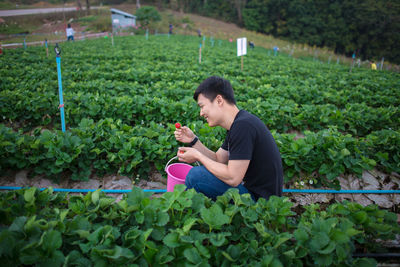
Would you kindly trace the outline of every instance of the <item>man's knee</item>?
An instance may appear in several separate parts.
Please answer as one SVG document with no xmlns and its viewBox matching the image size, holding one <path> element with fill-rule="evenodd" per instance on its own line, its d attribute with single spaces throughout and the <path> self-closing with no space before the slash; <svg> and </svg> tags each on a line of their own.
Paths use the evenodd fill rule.
<svg viewBox="0 0 400 267">
<path fill-rule="evenodd" d="M 192 167 L 186 177 L 185 184 L 188 188 L 192 188 L 200 176 L 202 171 L 201 167 Z"/>
</svg>

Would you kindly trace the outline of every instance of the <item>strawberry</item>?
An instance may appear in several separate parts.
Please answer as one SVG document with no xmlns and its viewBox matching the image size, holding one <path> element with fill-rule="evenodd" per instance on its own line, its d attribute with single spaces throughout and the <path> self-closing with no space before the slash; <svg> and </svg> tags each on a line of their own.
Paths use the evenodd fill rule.
<svg viewBox="0 0 400 267">
<path fill-rule="evenodd" d="M 176 129 L 180 129 L 181 128 L 181 124 L 179 122 L 175 123 L 175 125 Z"/>
</svg>

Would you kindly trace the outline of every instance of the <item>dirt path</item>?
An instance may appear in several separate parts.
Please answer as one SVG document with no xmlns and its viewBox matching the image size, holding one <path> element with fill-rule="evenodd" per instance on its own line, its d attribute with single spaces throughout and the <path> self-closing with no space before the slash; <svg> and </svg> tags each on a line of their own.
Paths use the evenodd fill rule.
<svg viewBox="0 0 400 267">
<path fill-rule="evenodd" d="M 54 13 L 73 11 L 77 10 L 77 7 L 62 7 L 60 8 L 47 8 L 27 9 L 5 10 L 0 10 L 0 17 L 18 16 L 25 15 L 37 14 Z M 102 7 L 92 7 L 89 9 L 99 9 Z"/>
<path fill-rule="evenodd" d="M 93 174 L 88 181 L 75 181 L 67 177 L 60 178 L 60 181 L 55 181 L 43 175 L 37 175 L 30 178 L 28 170 L 22 170 L 18 171 L 6 171 L 0 178 L 0 186 L 7 187 L 29 187 L 46 188 L 50 187 L 68 189 L 94 189 L 123 190 L 131 190 L 133 185 L 145 189 L 166 189 L 166 174 L 163 175 L 154 169 L 147 178 L 138 177 L 135 179 L 125 176 L 116 174 L 110 174 L 100 177 Z M 122 194 L 110 194 L 118 200 L 122 198 Z"/>
</svg>

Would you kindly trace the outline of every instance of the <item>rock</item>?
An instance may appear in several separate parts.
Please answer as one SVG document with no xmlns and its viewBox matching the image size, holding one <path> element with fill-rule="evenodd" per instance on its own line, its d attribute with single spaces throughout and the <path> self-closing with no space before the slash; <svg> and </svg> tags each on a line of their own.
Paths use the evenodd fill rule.
<svg viewBox="0 0 400 267">
<path fill-rule="evenodd" d="M 316 203 L 329 203 L 330 201 L 333 197 L 331 194 L 318 194 L 314 193 L 304 194 L 298 194 L 294 193 L 289 196 L 290 200 L 291 199 L 295 206 L 299 205 L 304 206 Z"/>
<path fill-rule="evenodd" d="M 292 197 L 295 201 L 297 204 L 298 205 L 305 206 L 309 204 L 310 202 L 311 204 L 311 195 L 301 194 L 293 194 Z"/>
<path fill-rule="evenodd" d="M 360 178 L 359 178 L 356 176 L 350 175 L 347 177 L 349 186 L 349 190 L 358 190 L 362 189 L 361 183 L 360 182 Z"/>
<path fill-rule="evenodd" d="M 340 184 L 342 190 L 347 190 L 349 189 L 349 185 L 348 180 L 343 177 L 337 177 L 338 180 Z"/>
<path fill-rule="evenodd" d="M 362 194 L 354 194 L 353 197 L 354 201 L 364 206 L 368 206 L 369 205 L 374 204 L 369 198 Z"/>
<path fill-rule="evenodd" d="M 143 189 L 148 189 L 147 186 L 147 181 L 143 180 L 140 180 L 139 183 L 135 184 L 135 186 L 140 188 Z"/>
<path fill-rule="evenodd" d="M 391 248 L 399 248 L 400 246 L 400 235 L 398 234 L 396 234 L 394 239 L 388 240 L 383 240 L 379 239 L 377 240 L 378 242 L 386 247 Z M 389 265 L 392 266 L 400 266 L 398 265 Z M 399 214 L 398 216 L 400 216 Z M 379 267 L 379 264 L 378 265 Z"/>
<path fill-rule="evenodd" d="M 400 178 L 400 174 L 399 174 L 396 172 L 391 172 L 391 176 L 393 176 L 399 178 Z"/>
<path fill-rule="evenodd" d="M 386 208 L 390 208 L 393 206 L 393 202 L 390 199 L 388 195 L 378 194 L 368 194 L 367 197 L 380 207 Z"/>
<path fill-rule="evenodd" d="M 373 169 L 369 171 L 370 174 L 375 177 L 381 179 L 379 180 L 384 180 L 387 175 L 388 174 L 383 173 L 376 169 Z"/>
<path fill-rule="evenodd" d="M 15 175 L 9 175 L 11 176 L 4 175 L 6 176 L 0 176 L 0 186 L 16 186 L 15 183 Z"/>
<path fill-rule="evenodd" d="M 379 190 L 379 188 L 378 188 L 374 185 L 364 185 L 362 188 L 362 190 Z"/>
<path fill-rule="evenodd" d="M 399 186 L 400 188 L 400 179 L 394 176 L 390 176 L 390 181 L 396 184 L 398 188 Z"/>
<path fill-rule="evenodd" d="M 147 182 L 147 186 L 153 189 L 153 188 L 156 189 L 165 189 L 166 185 L 165 187 L 165 184 L 158 182 L 149 182 L 151 181 Z"/>
<path fill-rule="evenodd" d="M 394 205 L 399 205 L 400 203 L 400 194 L 393 194 L 393 196 L 392 200 Z"/>
<path fill-rule="evenodd" d="M 388 183 L 383 185 L 382 190 L 396 190 L 395 188 L 396 184 L 391 181 Z"/>
<path fill-rule="evenodd" d="M 163 183 L 165 185 L 167 184 L 167 180 L 166 178 L 162 176 L 162 174 L 157 171 L 155 171 L 151 173 L 150 178 L 151 181 Z"/>
<path fill-rule="evenodd" d="M 34 185 L 39 188 L 46 188 L 51 187 L 56 188 L 60 188 L 60 186 L 59 185 L 54 183 L 48 179 L 42 178 L 42 177 L 39 179 L 34 179 Z"/>
<path fill-rule="evenodd" d="M 106 180 L 104 181 L 104 185 L 105 189 L 131 189 L 132 187 L 132 183 L 131 179 L 126 176 L 112 176 L 111 179 Z"/>
<path fill-rule="evenodd" d="M 115 202 L 117 202 L 121 201 L 124 195 L 123 194 L 119 194 L 115 196 L 112 196 L 115 198 Z M 115 195 L 114 193 L 113 195 Z"/>
<path fill-rule="evenodd" d="M 350 194 L 335 194 L 335 197 L 334 197 L 336 201 L 341 202 L 345 200 L 354 201 L 353 196 Z"/>
<path fill-rule="evenodd" d="M 89 181 L 79 181 L 74 184 L 73 184 L 72 188 L 77 189 L 96 189 L 100 188 L 100 184 L 101 185 L 99 181 L 94 179 L 89 179 Z"/>
<path fill-rule="evenodd" d="M 31 186 L 31 181 L 27 178 L 28 172 L 27 170 L 20 170 L 15 176 L 15 185 L 18 186 L 22 187 L 27 186 Z"/>
<path fill-rule="evenodd" d="M 379 189 L 380 184 L 378 180 L 369 172 L 368 171 L 364 171 L 362 175 L 362 180 L 366 187 L 367 186 L 368 186 L 368 190 L 374 190 Z M 363 189 L 365 189 L 364 187 Z"/>
<path fill-rule="evenodd" d="M 349 177 L 337 177 L 337 178 L 339 181 L 340 182 L 341 190 L 348 190 L 353 189 L 355 190 L 360 189 L 356 187 L 357 185 L 357 183 L 350 183 L 349 181 Z M 352 194 L 334 194 L 335 201 L 336 200 L 342 202 L 342 201 L 347 200 L 354 201 Z M 356 188 L 351 188 L 351 186 L 352 186 Z M 354 179 L 351 181 L 355 181 Z"/>
<path fill-rule="evenodd" d="M 312 195 L 313 201 L 313 203 L 329 203 L 333 198 L 332 194 L 314 194 Z"/>
</svg>

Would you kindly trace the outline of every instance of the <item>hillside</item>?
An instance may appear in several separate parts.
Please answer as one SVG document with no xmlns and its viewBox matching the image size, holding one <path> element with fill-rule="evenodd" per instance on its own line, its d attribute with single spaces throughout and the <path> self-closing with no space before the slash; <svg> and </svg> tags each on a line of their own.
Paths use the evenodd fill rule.
<svg viewBox="0 0 400 267">
<path fill-rule="evenodd" d="M 168 32 L 168 26 L 171 22 L 174 26 L 174 32 L 178 34 L 183 34 L 196 35 L 199 28 L 202 32 L 202 34 L 209 38 L 211 37 L 224 40 L 235 39 L 239 37 L 246 37 L 256 45 L 264 48 L 271 49 L 275 46 L 279 47 L 281 52 L 291 55 L 296 58 L 301 58 L 309 60 L 352 65 L 353 60 L 342 55 L 336 55 L 330 49 L 311 47 L 304 44 L 299 44 L 275 38 L 269 35 L 261 34 L 243 29 L 232 23 L 227 23 L 214 19 L 192 14 L 187 14 L 170 10 L 165 10 L 160 12 L 162 17 L 162 21 L 150 25 L 151 33 L 164 33 Z M 29 42 L 48 40 L 58 40 L 63 39 L 66 21 L 69 21 L 76 30 L 78 36 L 93 32 L 111 31 L 109 7 L 104 6 L 104 9 L 92 10 L 90 15 L 86 15 L 84 11 L 42 15 L 33 15 L 10 17 L 3 18 L 4 22 L 0 24 L 0 39 L 3 44 L 19 42 L 20 44 L 24 41 Z M 134 14 L 136 9 L 135 5 L 125 5 L 117 5 L 112 7 Z M 388 62 L 385 62 L 385 69 L 400 71 L 399 67 Z M 361 61 L 360 66 L 368 68 L 370 67 L 369 61 Z"/>
</svg>

